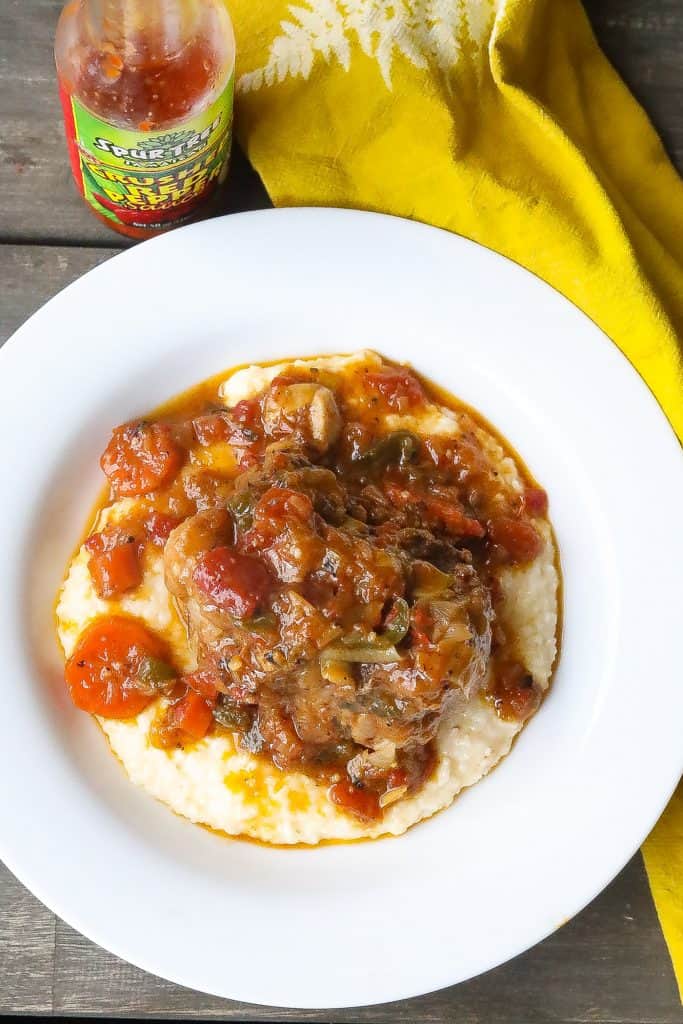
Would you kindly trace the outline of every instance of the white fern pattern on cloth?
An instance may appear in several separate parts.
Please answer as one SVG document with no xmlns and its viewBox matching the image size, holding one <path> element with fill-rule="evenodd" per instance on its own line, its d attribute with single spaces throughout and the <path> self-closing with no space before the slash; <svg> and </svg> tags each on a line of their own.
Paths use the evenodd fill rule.
<svg viewBox="0 0 683 1024">
<path fill-rule="evenodd" d="M 284 81 L 288 77 L 309 78 L 316 56 L 330 63 L 334 58 L 348 72 L 351 62 L 351 45 L 354 35 L 364 53 L 377 60 L 385 83 L 391 89 L 391 72 L 395 54 L 401 54 L 419 68 L 425 68 L 432 61 L 443 71 L 451 69 L 460 60 L 464 38 L 480 50 L 485 45 L 497 10 L 506 0 L 303 0 L 306 6 L 290 5 L 287 10 L 291 20 L 281 21 L 279 34 L 271 45 L 266 66 L 240 76 L 238 87 L 242 92 L 249 92 Z"/>
</svg>

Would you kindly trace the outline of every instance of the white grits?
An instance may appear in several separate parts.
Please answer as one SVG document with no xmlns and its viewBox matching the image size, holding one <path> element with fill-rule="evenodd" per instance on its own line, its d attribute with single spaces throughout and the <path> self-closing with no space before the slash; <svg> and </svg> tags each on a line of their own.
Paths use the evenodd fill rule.
<svg viewBox="0 0 683 1024">
<path fill-rule="evenodd" d="M 448 806 L 462 789 L 476 783 L 507 754 L 522 725 L 500 720 L 491 706 L 478 697 L 454 707 L 441 723 L 437 738 L 438 760 L 436 770 L 418 793 L 389 807 L 380 823 L 362 824 L 329 802 L 326 788 L 301 773 L 286 773 L 236 747 L 230 736 L 210 736 L 190 748 L 164 751 L 149 745 L 148 726 L 157 709 L 153 705 L 135 719 L 123 721 L 98 719 L 115 755 L 120 759 L 131 780 L 179 814 L 217 830 L 277 844 L 315 844 L 323 840 L 369 838 L 385 834 L 401 834 L 413 824 Z M 58 635 L 67 658 L 87 623 L 101 614 L 121 611 L 139 618 L 168 641 L 179 666 L 186 671 L 194 668 L 184 634 L 164 584 L 161 551 L 147 552 L 142 586 L 118 602 L 101 601 L 95 594 L 87 567 L 88 553 L 82 547 L 72 561 L 57 607 Z M 499 610 L 508 630 L 515 633 L 517 652 L 539 686 L 548 687 L 556 654 L 558 580 L 551 530 L 544 526 L 544 551 L 528 566 L 508 569 L 501 575 L 502 602 Z M 264 367 L 252 367 L 235 372 L 220 388 L 222 398 L 229 406 L 260 392 L 285 366 L 310 365 L 337 371 L 373 360 L 382 365 L 378 356 L 363 352 L 347 357 L 330 357 Z M 458 414 L 431 403 L 421 417 L 391 415 L 385 424 L 392 430 L 399 426 L 422 433 L 459 434 Z M 493 437 L 478 427 L 476 433 L 509 485 L 520 491 L 523 483 L 515 464 Z M 127 499 L 103 511 L 99 526 L 128 513 L 135 503 Z"/>
</svg>

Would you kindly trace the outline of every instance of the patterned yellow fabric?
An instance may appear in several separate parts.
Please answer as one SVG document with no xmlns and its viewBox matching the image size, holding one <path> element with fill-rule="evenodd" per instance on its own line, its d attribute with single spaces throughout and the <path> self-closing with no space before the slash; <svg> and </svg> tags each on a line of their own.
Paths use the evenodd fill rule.
<svg viewBox="0 0 683 1024">
<path fill-rule="evenodd" d="M 578 0 L 228 0 L 238 36 L 238 133 L 276 205 L 328 205 L 384 211 L 448 228 L 509 256 L 555 286 L 597 322 L 629 358 L 657 396 L 680 437 L 683 432 L 683 378 L 678 340 L 683 333 L 683 186 L 646 117 L 599 50 Z M 676 966 L 683 982 L 683 793 L 679 793 L 645 847 L 645 858 L 658 910 Z"/>
</svg>

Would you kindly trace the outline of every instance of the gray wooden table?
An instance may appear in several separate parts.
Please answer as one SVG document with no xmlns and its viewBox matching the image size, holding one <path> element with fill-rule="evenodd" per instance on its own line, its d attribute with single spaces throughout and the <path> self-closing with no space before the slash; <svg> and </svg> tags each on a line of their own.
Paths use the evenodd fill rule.
<svg viewBox="0 0 683 1024">
<path fill-rule="evenodd" d="M 634 1024 L 682 1024 L 683 1015 L 666 949 L 656 917 L 639 854 L 621 874 L 582 914 L 537 947 L 508 964 L 468 983 L 411 1001 L 353 1011 L 278 1011 L 210 998 L 160 980 L 126 964 L 88 942 L 46 909 L 0 864 L 0 1013 L 131 1016 L 176 1018 L 198 1016 L 230 1020 L 457 1022 L 461 1024 L 532 1024 L 536 1022 L 615 1022 Z M 92 218 L 77 199 L 70 179 L 54 82 L 51 49 L 60 0 L 0 0 L 0 342 L 53 293 L 121 248 L 121 240 Z M 601 44 L 651 116 L 678 168 L 683 170 L 683 0 L 588 0 L 587 6 Z M 238 154 L 224 202 L 224 212 L 268 206 L 268 199 L 256 176 Z"/>
</svg>

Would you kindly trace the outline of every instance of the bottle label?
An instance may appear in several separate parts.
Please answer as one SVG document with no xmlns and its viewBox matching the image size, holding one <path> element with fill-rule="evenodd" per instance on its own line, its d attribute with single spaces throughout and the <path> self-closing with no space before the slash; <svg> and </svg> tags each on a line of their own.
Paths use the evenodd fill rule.
<svg viewBox="0 0 683 1024">
<path fill-rule="evenodd" d="M 116 223 L 128 227 L 152 230 L 187 220 L 226 176 L 231 139 L 234 79 L 232 75 L 226 87 L 208 110 L 170 129 L 136 131 L 117 128 L 97 118 L 60 84 L 60 95 L 64 111 L 67 140 L 74 177 L 83 197 L 96 212 Z"/>
</svg>

